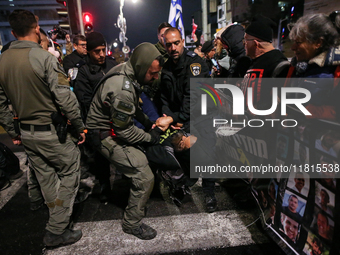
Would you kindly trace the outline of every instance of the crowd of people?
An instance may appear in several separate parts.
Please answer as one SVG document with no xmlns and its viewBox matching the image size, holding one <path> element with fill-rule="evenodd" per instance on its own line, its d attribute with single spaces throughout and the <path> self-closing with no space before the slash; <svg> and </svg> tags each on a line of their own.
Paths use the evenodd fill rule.
<svg viewBox="0 0 340 255">
<path fill-rule="evenodd" d="M 216 138 L 206 124 L 209 119 L 194 120 L 189 117 L 192 109 L 190 78 L 202 77 L 241 78 L 240 87 L 245 95 L 249 87 L 253 87 L 253 102 L 256 109 L 267 109 L 271 104 L 271 87 L 253 80 L 274 77 L 286 78 L 286 86 L 299 86 L 311 91 L 311 99 L 306 108 L 313 113 L 312 117 L 333 120 L 339 119 L 340 111 L 339 99 L 340 87 L 335 82 L 331 84 L 320 79 L 320 83 L 307 84 L 305 79 L 290 79 L 295 77 L 312 78 L 333 78 L 338 76 L 340 61 L 340 37 L 338 31 L 340 17 L 321 14 L 306 15 L 299 19 L 289 34 L 295 56 L 290 63 L 282 52 L 273 47 L 273 29 L 275 25 L 270 19 L 260 16 L 255 18 L 249 25 L 231 24 L 219 31 L 213 39 L 207 41 L 196 53 L 185 48 L 180 31 L 166 22 L 161 23 L 157 29 L 158 41 L 155 45 L 147 42 L 139 44 L 126 62 L 119 64 L 111 57 L 106 55 L 106 40 L 100 32 L 92 32 L 86 35 L 66 36 L 68 52 L 64 58 L 55 41 L 55 33 L 50 39 L 39 26 L 38 18 L 28 11 L 15 9 L 8 18 L 16 39 L 0 57 L 0 123 L 12 138 L 14 144 L 23 144 L 28 157 L 29 165 L 28 187 L 32 210 L 37 210 L 45 203 L 49 209 L 49 219 L 43 241 L 46 246 L 64 245 L 76 242 L 83 236 L 81 230 L 72 230 L 71 217 L 73 204 L 76 199 L 80 181 L 87 173 L 81 173 L 80 166 L 86 164 L 86 157 L 92 157 L 95 163 L 94 173 L 100 184 L 100 201 L 107 202 L 112 194 L 110 179 L 111 164 L 120 173 L 132 180 L 128 204 L 125 209 L 122 226 L 124 232 L 142 239 L 153 239 L 158 232 L 142 222 L 146 205 L 153 188 L 156 173 L 167 182 L 174 202 L 180 206 L 183 196 L 190 194 L 190 188 L 197 180 L 190 179 L 190 151 L 213 161 Z M 296 212 L 297 196 L 290 195 L 282 220 L 286 234 L 295 240 L 297 229 L 288 234 L 289 225 L 296 225 L 294 219 L 301 216 Z M 217 208 L 214 179 L 203 178 L 202 184 L 207 212 L 214 212 Z M 19 127 L 14 127 L 13 114 L 19 119 Z M 328 196 L 323 194 L 321 202 L 323 207 Z M 15 111 L 9 111 L 9 103 Z"/>
</svg>

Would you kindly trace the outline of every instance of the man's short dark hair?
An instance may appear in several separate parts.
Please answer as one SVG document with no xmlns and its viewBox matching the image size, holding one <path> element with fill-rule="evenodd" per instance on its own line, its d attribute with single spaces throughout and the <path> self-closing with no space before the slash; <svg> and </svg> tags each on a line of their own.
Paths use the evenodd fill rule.
<svg viewBox="0 0 340 255">
<path fill-rule="evenodd" d="M 162 55 L 160 55 L 154 60 L 158 60 L 159 62 L 159 66 L 162 67 L 163 67 L 164 63 L 165 63 L 164 59 Z"/>
<path fill-rule="evenodd" d="M 167 22 L 162 22 L 158 27 L 157 31 L 158 35 L 162 29 L 168 27 L 169 28 L 173 27 Z"/>
<path fill-rule="evenodd" d="M 77 45 L 78 45 L 79 41 L 86 41 L 86 37 L 83 35 L 76 35 L 73 39 L 73 43 Z"/>
<path fill-rule="evenodd" d="M 31 29 L 35 28 L 37 25 L 37 21 L 35 15 L 29 11 L 21 9 L 17 9 L 12 12 L 9 17 L 9 22 L 12 29 L 17 36 L 22 37 L 26 36 L 30 33 Z"/>
<path fill-rule="evenodd" d="M 288 201 L 293 197 L 297 199 L 299 201 L 297 196 L 293 194 L 291 194 L 288 199 Z"/>
<path fill-rule="evenodd" d="M 174 27 L 170 27 L 172 28 L 167 29 L 164 34 L 164 38 L 168 33 L 174 32 L 178 32 L 180 36 L 181 40 L 182 38 L 183 40 L 181 32 L 179 31 L 180 30 Z"/>
</svg>

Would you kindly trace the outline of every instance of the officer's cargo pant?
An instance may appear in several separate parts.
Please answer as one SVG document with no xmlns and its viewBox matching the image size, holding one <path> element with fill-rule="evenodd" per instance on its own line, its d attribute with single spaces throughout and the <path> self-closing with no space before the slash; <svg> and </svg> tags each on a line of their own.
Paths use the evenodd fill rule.
<svg viewBox="0 0 340 255">
<path fill-rule="evenodd" d="M 138 227 L 141 223 L 142 218 L 145 216 L 145 207 L 153 188 L 154 182 L 154 177 L 149 165 L 145 154 L 140 150 L 132 146 L 126 145 L 119 141 L 114 140 L 110 136 L 102 140 L 101 153 L 113 163 L 119 172 L 132 179 L 132 186 L 130 189 L 130 194 L 128 204 L 125 210 L 122 227 L 129 229 Z"/>
<path fill-rule="evenodd" d="M 40 186 L 36 176 L 35 172 L 30 166 L 27 172 L 27 177 L 28 193 L 29 199 L 31 203 L 34 203 L 43 200 L 43 196 L 42 195 Z"/>
<path fill-rule="evenodd" d="M 80 153 L 78 148 L 68 135 L 65 143 L 61 144 L 53 128 L 51 131 L 26 131 L 21 129 L 21 139 L 28 157 L 30 166 L 34 170 L 46 203 L 49 209 L 49 220 L 45 229 L 58 235 L 63 233 L 69 224 L 75 197 L 78 190 L 80 178 L 79 161 L 80 163 Z"/>
</svg>

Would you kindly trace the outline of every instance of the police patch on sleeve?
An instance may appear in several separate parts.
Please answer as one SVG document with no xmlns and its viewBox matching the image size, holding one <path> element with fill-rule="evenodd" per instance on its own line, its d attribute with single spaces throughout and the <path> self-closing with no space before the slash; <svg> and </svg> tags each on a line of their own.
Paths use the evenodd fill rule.
<svg viewBox="0 0 340 255">
<path fill-rule="evenodd" d="M 129 81 L 127 80 L 126 79 L 123 87 L 124 90 L 131 90 L 130 86 L 131 88 L 131 86 Z"/>
<path fill-rule="evenodd" d="M 190 65 L 190 69 L 193 75 L 194 76 L 198 76 L 201 72 L 201 64 L 197 63 L 194 63 Z"/>
</svg>

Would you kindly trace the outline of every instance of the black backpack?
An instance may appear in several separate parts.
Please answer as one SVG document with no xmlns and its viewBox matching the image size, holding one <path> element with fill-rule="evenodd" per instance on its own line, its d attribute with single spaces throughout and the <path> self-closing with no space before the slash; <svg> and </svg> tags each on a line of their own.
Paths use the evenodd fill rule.
<svg viewBox="0 0 340 255">
<path fill-rule="evenodd" d="M 10 186 L 10 179 L 15 179 L 18 174 L 22 172 L 20 169 L 20 163 L 18 158 L 7 146 L 0 142 L 0 190 L 2 190 Z"/>
</svg>

